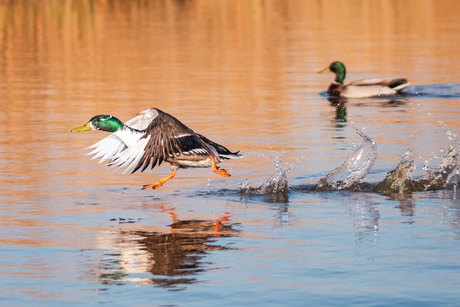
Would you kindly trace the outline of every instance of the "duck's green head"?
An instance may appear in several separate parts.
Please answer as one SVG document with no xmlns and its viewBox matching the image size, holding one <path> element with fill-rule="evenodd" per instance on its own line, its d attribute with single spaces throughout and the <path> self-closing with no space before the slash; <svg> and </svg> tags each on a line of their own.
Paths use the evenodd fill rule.
<svg viewBox="0 0 460 307">
<path fill-rule="evenodd" d="M 346 71 L 345 67 L 343 63 L 339 61 L 334 61 L 327 67 L 318 73 L 331 72 L 335 73 L 336 76 L 334 81 L 340 83 L 344 84 L 343 83 L 344 80 L 346 75 Z"/>
<path fill-rule="evenodd" d="M 71 132 L 76 132 L 94 130 L 98 130 L 110 132 L 115 132 L 123 128 L 123 123 L 117 118 L 110 115 L 98 115 L 90 119 L 85 125 L 72 129 Z"/>
</svg>

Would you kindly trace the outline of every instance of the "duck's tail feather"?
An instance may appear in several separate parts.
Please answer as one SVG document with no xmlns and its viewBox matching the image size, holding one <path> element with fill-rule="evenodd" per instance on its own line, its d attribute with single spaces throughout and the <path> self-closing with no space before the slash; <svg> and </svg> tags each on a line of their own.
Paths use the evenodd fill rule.
<svg viewBox="0 0 460 307">
<path fill-rule="evenodd" d="M 397 78 L 399 79 L 395 79 L 391 80 L 388 84 L 388 87 L 391 88 L 396 91 L 399 91 L 405 88 L 406 87 L 410 84 L 407 80 L 408 79 L 402 78 Z"/>
<path fill-rule="evenodd" d="M 238 153 L 240 152 L 239 151 L 235 152 L 231 152 L 230 150 L 223 146 L 212 141 L 200 134 L 197 134 L 201 140 L 205 142 L 208 145 L 213 147 L 217 152 L 219 156 L 224 158 L 227 159 L 239 159 L 243 157 L 243 155 Z"/>
<path fill-rule="evenodd" d="M 226 159 L 240 159 L 244 157 L 244 155 L 243 154 L 239 154 L 240 151 L 238 151 L 233 153 L 227 154 L 229 153 L 224 154 L 220 154 L 219 152 L 219 156 Z"/>
</svg>

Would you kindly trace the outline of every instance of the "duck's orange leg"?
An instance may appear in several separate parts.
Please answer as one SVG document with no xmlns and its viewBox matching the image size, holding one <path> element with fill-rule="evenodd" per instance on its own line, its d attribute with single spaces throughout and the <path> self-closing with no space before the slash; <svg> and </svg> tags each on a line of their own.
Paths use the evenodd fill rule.
<svg viewBox="0 0 460 307">
<path fill-rule="evenodd" d="M 214 236 L 218 236 L 217 235 L 216 233 L 219 232 L 220 227 L 221 225 L 221 221 L 219 220 L 214 220 Z"/>
<path fill-rule="evenodd" d="M 226 177 L 230 177 L 230 174 L 226 171 L 228 170 L 223 169 L 219 169 L 216 164 L 215 157 L 213 155 L 209 155 L 210 158 L 212 163 L 212 168 L 214 172 L 222 176 Z"/>
<path fill-rule="evenodd" d="M 226 214 L 218 219 L 214 220 L 214 236 L 217 236 L 217 234 L 219 231 L 221 227 L 222 224 L 223 226 L 223 222 L 228 221 L 230 220 L 230 216 L 229 213 L 226 212 Z"/>
<path fill-rule="evenodd" d="M 175 175 L 176 171 L 172 170 L 169 176 L 165 177 L 161 179 L 157 182 L 152 184 L 146 185 L 143 186 L 143 189 L 148 189 L 153 188 L 151 189 L 156 189 L 160 187 L 168 180 L 172 179 Z"/>
</svg>

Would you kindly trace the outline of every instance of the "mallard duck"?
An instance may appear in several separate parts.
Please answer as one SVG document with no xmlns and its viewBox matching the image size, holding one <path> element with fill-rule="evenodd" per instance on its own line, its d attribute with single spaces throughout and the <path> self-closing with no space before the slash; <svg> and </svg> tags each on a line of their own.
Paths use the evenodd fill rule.
<svg viewBox="0 0 460 307">
<path fill-rule="evenodd" d="M 332 97 L 358 98 L 362 98 L 383 95 L 393 95 L 398 93 L 410 84 L 405 78 L 389 79 L 365 79 L 356 81 L 345 85 L 343 84 L 346 74 L 346 70 L 344 64 L 339 61 L 332 62 L 328 67 L 327 67 L 317 73 L 331 72 L 335 73 L 335 79 L 333 83 L 331 83 L 327 91 L 328 95 Z"/>
<path fill-rule="evenodd" d="M 156 108 L 151 108 L 141 112 L 124 124 L 116 117 L 109 115 L 98 115 L 93 117 L 84 125 L 71 130 L 72 132 L 96 130 L 111 132 L 111 134 L 88 148 L 95 148 L 87 155 L 93 155 L 93 159 L 100 158 L 100 162 L 110 160 L 109 166 L 120 168 L 126 168 L 125 172 L 129 171 L 133 173 L 140 169 L 142 173 L 150 164 L 152 169 L 164 161 L 170 163 L 171 171 L 170 175 L 153 184 L 143 185 L 144 190 L 150 188 L 155 189 L 160 187 L 168 180 L 174 177 L 176 172 L 179 168 L 196 167 L 211 167 L 215 173 L 228 178 L 230 174 L 224 169 L 219 169 L 216 165 L 224 160 L 241 158 L 243 156 L 238 152 L 232 152 L 223 146 L 213 142 L 202 135 L 196 133 L 174 117 Z"/>
</svg>

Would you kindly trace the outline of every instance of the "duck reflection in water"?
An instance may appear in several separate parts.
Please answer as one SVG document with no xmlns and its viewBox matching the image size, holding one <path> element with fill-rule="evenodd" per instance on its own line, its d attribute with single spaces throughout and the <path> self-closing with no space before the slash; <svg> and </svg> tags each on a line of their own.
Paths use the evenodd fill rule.
<svg viewBox="0 0 460 307">
<path fill-rule="evenodd" d="M 216 238 L 239 236 L 240 230 L 235 229 L 236 223 L 230 223 L 230 216 L 226 214 L 215 220 L 179 220 L 172 210 L 170 213 L 173 219 L 173 223 L 168 225 L 171 229 L 171 233 L 150 232 L 142 231 L 124 231 L 108 234 L 113 238 L 109 238 L 112 252 L 108 254 L 108 259 L 103 259 L 98 267 L 99 271 L 98 278 L 104 284 L 122 284 L 128 282 L 148 283 L 174 290 L 184 290 L 179 285 L 193 284 L 199 282 L 194 276 L 198 273 L 209 269 L 212 264 L 203 260 L 210 251 L 230 250 L 235 248 L 217 244 Z M 107 241 L 108 237 L 103 239 Z"/>
<path fill-rule="evenodd" d="M 357 106 L 361 106 L 378 105 L 386 107 L 396 107 L 407 103 L 402 99 L 396 99 L 393 97 L 384 97 L 362 98 L 358 99 L 341 97 L 328 97 L 327 99 L 330 103 L 331 106 L 335 108 L 335 116 L 334 121 L 338 123 L 347 121 L 347 105 Z"/>
</svg>

